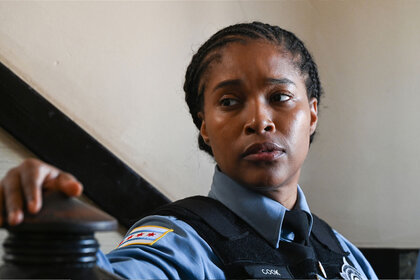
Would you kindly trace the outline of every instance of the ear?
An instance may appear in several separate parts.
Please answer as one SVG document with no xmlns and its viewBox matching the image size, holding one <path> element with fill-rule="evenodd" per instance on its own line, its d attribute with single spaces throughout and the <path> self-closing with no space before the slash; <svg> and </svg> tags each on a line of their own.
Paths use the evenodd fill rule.
<svg viewBox="0 0 420 280">
<path fill-rule="evenodd" d="M 197 114 L 201 121 L 200 133 L 205 143 L 210 146 L 210 142 L 207 131 L 206 126 L 206 124 L 203 112 L 200 112 Z"/>
<path fill-rule="evenodd" d="M 310 125 L 310 135 L 312 135 L 315 131 L 317 126 L 318 116 L 318 102 L 316 98 L 312 97 L 310 101 L 309 100 L 310 110 L 310 118 L 311 116 Z"/>
</svg>

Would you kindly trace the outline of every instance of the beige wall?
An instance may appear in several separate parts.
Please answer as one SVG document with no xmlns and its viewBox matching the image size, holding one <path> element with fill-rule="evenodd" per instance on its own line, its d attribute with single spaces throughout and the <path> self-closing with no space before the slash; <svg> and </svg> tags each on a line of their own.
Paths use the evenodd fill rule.
<svg viewBox="0 0 420 280">
<path fill-rule="evenodd" d="M 165 194 L 174 199 L 194 194 L 206 194 L 210 185 L 213 161 L 196 148 L 196 132 L 183 99 L 182 84 L 186 66 L 199 45 L 220 27 L 243 21 L 259 20 L 279 25 L 294 32 L 305 41 L 318 63 L 326 94 L 321 106 L 320 126 L 302 177 L 301 184 L 309 199 L 311 208 L 357 245 L 387 247 L 420 247 L 419 192 L 420 149 L 414 144 L 420 135 L 417 122 L 420 118 L 417 106 L 420 100 L 419 87 L 420 56 L 417 52 L 420 44 L 420 34 L 414 28 L 420 26 L 419 1 L 307 1 L 176 1 L 162 2 L 128 1 L 86 2 L 58 1 L 0 1 L 0 59 L 53 103 Z"/>
<path fill-rule="evenodd" d="M 311 43 L 318 61 L 326 93 L 321 109 L 321 118 L 318 137 L 306 165 L 301 182 L 314 210 L 329 221 L 333 221 L 335 227 L 360 246 L 420 247 L 420 149 L 418 144 L 420 137 L 420 111 L 417 106 L 420 102 L 420 33 L 418 29 L 420 25 L 420 1 L 312 1 L 314 9 L 314 37 Z"/>
</svg>

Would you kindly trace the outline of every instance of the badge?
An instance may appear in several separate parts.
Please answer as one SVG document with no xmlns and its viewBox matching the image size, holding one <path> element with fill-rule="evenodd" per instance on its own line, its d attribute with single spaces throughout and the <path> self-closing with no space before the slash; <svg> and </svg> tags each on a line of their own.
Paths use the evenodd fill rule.
<svg viewBox="0 0 420 280">
<path fill-rule="evenodd" d="M 343 265 L 341 269 L 340 275 L 346 280 L 361 280 L 363 279 L 361 274 L 353 267 L 348 263 L 345 257 L 343 257 Z"/>
<path fill-rule="evenodd" d="M 169 229 L 164 227 L 156 226 L 141 226 L 133 229 L 124 239 L 118 246 L 117 248 L 121 248 L 130 245 L 152 245 L 160 239 L 162 238 L 168 233 L 173 231 L 173 229 Z"/>
</svg>

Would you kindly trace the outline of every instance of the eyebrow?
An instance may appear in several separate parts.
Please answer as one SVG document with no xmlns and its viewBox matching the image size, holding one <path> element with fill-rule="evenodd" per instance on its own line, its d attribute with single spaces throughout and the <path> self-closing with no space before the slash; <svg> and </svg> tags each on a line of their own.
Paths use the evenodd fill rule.
<svg viewBox="0 0 420 280">
<path fill-rule="evenodd" d="M 286 78 L 279 79 L 273 78 L 268 78 L 267 80 L 269 84 L 291 84 L 296 86 L 296 84 L 292 81 Z"/>
<path fill-rule="evenodd" d="M 221 88 L 232 86 L 239 86 L 244 83 L 243 82 L 241 79 L 234 79 L 230 80 L 226 80 L 221 82 L 216 85 L 212 91 L 213 92 Z M 278 78 L 267 78 L 266 80 L 268 84 L 274 84 L 272 85 L 281 84 L 292 85 L 296 86 L 296 84 L 292 81 L 286 78 L 276 79 Z"/>
<path fill-rule="evenodd" d="M 230 80 L 226 80 L 219 83 L 214 87 L 213 92 L 217 90 L 218 89 L 225 87 L 232 86 L 232 85 L 237 86 L 242 84 L 243 82 L 239 79 L 234 79 Z"/>
<path fill-rule="evenodd" d="M 237 86 L 242 84 L 243 83 L 242 80 L 238 79 L 233 79 L 231 80 L 226 80 L 221 82 L 214 87 L 213 91 L 215 91 L 218 89 L 230 86 Z M 286 78 L 277 79 L 275 78 L 268 78 L 267 81 L 270 84 L 290 84 L 296 86 L 296 84 L 292 81 Z"/>
</svg>

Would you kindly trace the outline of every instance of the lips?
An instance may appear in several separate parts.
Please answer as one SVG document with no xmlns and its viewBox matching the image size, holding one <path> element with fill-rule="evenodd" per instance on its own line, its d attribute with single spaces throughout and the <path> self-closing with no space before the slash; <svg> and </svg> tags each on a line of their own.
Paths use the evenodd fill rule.
<svg viewBox="0 0 420 280">
<path fill-rule="evenodd" d="M 244 159 L 252 161 L 273 161 L 285 154 L 285 149 L 279 145 L 275 143 L 271 142 L 265 142 L 263 143 L 256 143 L 246 148 L 245 152 L 242 155 Z"/>
</svg>

